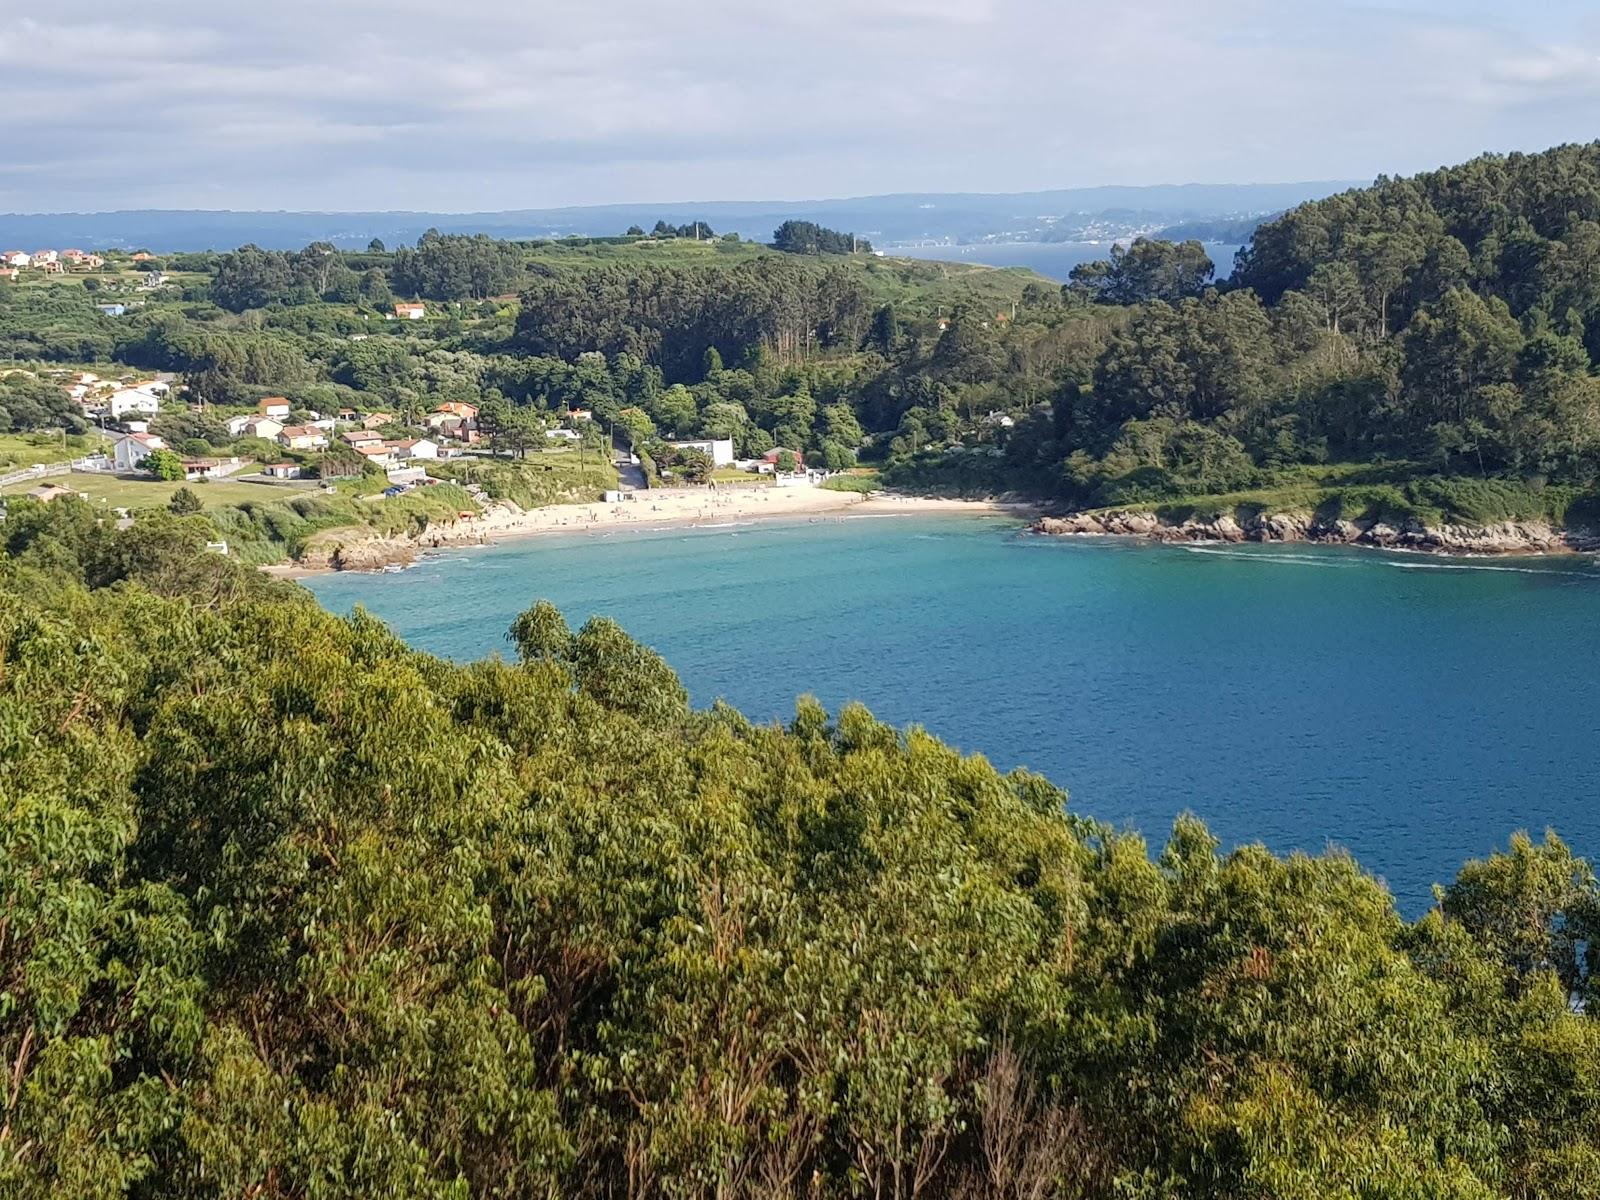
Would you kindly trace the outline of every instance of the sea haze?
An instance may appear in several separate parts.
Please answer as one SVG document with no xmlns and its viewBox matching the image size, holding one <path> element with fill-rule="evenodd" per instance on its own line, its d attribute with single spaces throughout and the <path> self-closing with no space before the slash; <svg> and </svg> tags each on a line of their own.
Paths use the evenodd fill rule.
<svg viewBox="0 0 1600 1200">
<path fill-rule="evenodd" d="M 1410 916 L 1428 906 L 1430 886 L 1521 830 L 1557 829 L 1580 854 L 1600 853 L 1594 713 L 1600 712 L 1600 571 L 1589 560 L 1446 560 L 1339 549 L 1187 547 L 1040 538 L 996 519 L 891 517 L 672 532 L 535 538 L 435 557 L 399 574 L 318 576 L 306 582 L 326 606 L 342 613 L 361 603 L 419 648 L 464 660 L 500 650 L 511 618 L 539 598 L 553 599 L 576 625 L 595 612 L 611 616 L 673 663 L 700 706 L 722 696 L 758 720 L 788 718 L 798 693 L 813 692 L 832 710 L 855 698 L 892 724 L 916 723 L 1004 768 L 1028 766 L 1071 790 L 1073 807 L 1161 841 L 1180 812 L 1198 812 L 1227 844 L 1260 839 L 1277 852 L 1344 846 L 1389 884 Z"/>
<path fill-rule="evenodd" d="M 515 239 L 618 236 L 633 224 L 649 230 L 660 219 L 676 226 L 704 220 L 716 231 L 765 242 L 786 219 L 809 220 L 870 239 L 886 248 L 921 242 L 973 243 L 991 238 L 1009 242 L 1120 239 L 1174 225 L 1181 237 L 1187 227 L 1210 228 L 1219 222 L 1257 219 L 1355 185 L 1334 181 L 1304 183 L 1081 188 L 1028 193 L 912 193 L 839 199 L 641 203 L 469 213 L 386 211 L 350 212 L 283 212 L 139 210 L 87 213 L 0 214 L 0 243 L 25 246 L 142 247 L 157 252 L 227 250 L 249 242 L 271 249 L 297 249 L 319 240 L 345 248 L 365 247 L 374 236 L 393 246 L 414 242 L 428 229 Z"/>
</svg>

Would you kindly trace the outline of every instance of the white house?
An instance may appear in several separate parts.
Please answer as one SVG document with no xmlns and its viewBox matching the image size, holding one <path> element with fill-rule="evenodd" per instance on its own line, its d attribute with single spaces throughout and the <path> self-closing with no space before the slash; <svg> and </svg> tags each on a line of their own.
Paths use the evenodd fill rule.
<svg viewBox="0 0 1600 1200">
<path fill-rule="evenodd" d="M 33 259 L 27 252 L 13 250 L 5 252 L 1 260 L 7 267 L 24 268 L 29 267 Z"/>
<path fill-rule="evenodd" d="M 356 448 L 357 452 L 367 461 L 386 467 L 394 462 L 394 450 L 388 445 L 380 443 L 379 444 L 365 445 Z"/>
<path fill-rule="evenodd" d="M 554 428 L 546 431 L 546 438 L 553 440 L 576 441 L 581 440 L 581 434 L 569 428 Z"/>
<path fill-rule="evenodd" d="M 140 469 L 145 461 L 153 451 L 167 449 L 166 444 L 159 436 L 146 433 L 131 433 L 117 439 L 114 445 L 113 460 L 115 467 L 120 470 L 128 471 Z"/>
<path fill-rule="evenodd" d="M 423 320 L 426 316 L 426 306 L 419 303 L 395 303 L 394 308 L 394 314 L 396 318 L 406 320 Z"/>
<path fill-rule="evenodd" d="M 196 481 L 223 477 L 228 474 L 231 468 L 237 466 L 238 462 L 236 457 L 230 462 L 224 462 L 208 459 L 185 460 L 183 466 L 186 481 Z"/>
<path fill-rule="evenodd" d="M 282 421 L 290 415 L 291 407 L 287 399 L 283 397 L 268 397 L 261 400 L 258 404 L 258 415 Z"/>
<path fill-rule="evenodd" d="M 422 438 L 414 438 L 385 444 L 393 449 L 401 460 L 417 459 L 436 459 L 440 456 L 438 444 L 430 439 Z"/>
<path fill-rule="evenodd" d="M 119 389 L 112 394 L 106 405 L 106 411 L 113 420 L 121 420 L 127 413 L 138 412 L 153 414 L 160 412 L 160 397 L 145 387 L 136 387 Z"/>
<path fill-rule="evenodd" d="M 373 430 L 347 430 L 340 435 L 344 441 L 354 447 L 381 443 L 383 440 L 380 434 Z"/>
<path fill-rule="evenodd" d="M 301 474 L 301 468 L 298 464 L 284 462 L 282 463 L 266 464 L 261 469 L 261 473 L 269 478 L 282 479 L 292 479 L 299 478 Z"/>
<path fill-rule="evenodd" d="M 690 449 L 698 450 L 710 457 L 715 468 L 732 465 L 735 459 L 732 439 L 692 439 L 669 442 L 672 447 L 679 450 Z"/>
</svg>

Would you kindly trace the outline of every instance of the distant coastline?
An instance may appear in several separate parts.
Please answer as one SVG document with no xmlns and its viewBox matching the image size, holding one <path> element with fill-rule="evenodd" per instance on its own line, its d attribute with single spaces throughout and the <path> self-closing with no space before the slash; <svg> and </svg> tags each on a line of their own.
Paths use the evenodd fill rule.
<svg viewBox="0 0 1600 1200">
<path fill-rule="evenodd" d="M 1066 282 L 1073 268 L 1084 263 L 1108 258 L 1113 244 L 1111 240 L 1092 242 L 979 242 L 964 244 L 942 243 L 882 247 L 885 255 L 928 261 L 943 261 L 985 265 L 1000 268 L 1026 268 L 1051 279 Z M 1216 280 L 1225 279 L 1232 271 L 1235 253 L 1241 247 L 1230 243 L 1205 243 L 1205 248 L 1216 267 Z"/>
</svg>

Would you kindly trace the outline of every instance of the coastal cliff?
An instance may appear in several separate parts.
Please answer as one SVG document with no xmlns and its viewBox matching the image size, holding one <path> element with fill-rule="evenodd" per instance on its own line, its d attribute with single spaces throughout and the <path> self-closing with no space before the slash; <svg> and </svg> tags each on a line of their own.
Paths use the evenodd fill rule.
<svg viewBox="0 0 1600 1200">
<path fill-rule="evenodd" d="M 1149 511 L 1109 510 L 1039 518 L 1032 527 L 1035 533 L 1062 536 L 1127 536 L 1167 542 L 1266 542 L 1339 544 L 1451 554 L 1518 554 L 1600 550 L 1600 530 L 1560 528 L 1538 521 L 1509 521 L 1484 525 L 1443 524 L 1431 527 L 1411 518 L 1391 524 L 1381 520 L 1323 520 L 1306 513 L 1239 512 L 1171 518 Z"/>
</svg>

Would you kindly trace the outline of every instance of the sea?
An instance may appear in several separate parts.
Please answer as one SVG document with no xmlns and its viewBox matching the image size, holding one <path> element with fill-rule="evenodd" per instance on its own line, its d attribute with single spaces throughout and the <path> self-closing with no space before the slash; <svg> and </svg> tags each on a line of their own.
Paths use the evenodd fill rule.
<svg viewBox="0 0 1600 1200">
<path fill-rule="evenodd" d="M 1056 243 L 1000 242 L 963 245 L 894 246 L 885 248 L 886 255 L 927 260 L 972 263 L 998 267 L 1026 267 L 1048 278 L 1066 282 L 1073 268 L 1083 263 L 1105 259 L 1110 255 L 1112 242 L 1070 242 Z M 1235 244 L 1207 243 L 1204 248 L 1216 267 L 1215 278 L 1220 281 L 1231 274 L 1235 254 L 1240 247 Z"/>
<path fill-rule="evenodd" d="M 1464 861 L 1504 847 L 1513 831 L 1555 831 L 1580 853 L 1600 856 L 1600 567 L 1590 558 L 1449 559 L 1343 548 L 1190 546 L 1036 536 L 1001 517 L 901 515 L 529 538 L 437 554 L 402 572 L 322 575 L 304 581 L 326 607 L 342 614 L 361 604 L 419 648 L 461 660 L 509 650 L 503 635 L 516 613 L 547 597 L 576 625 L 594 613 L 610 616 L 673 663 L 699 706 L 723 697 L 757 720 L 786 720 L 799 693 L 813 693 L 832 709 L 857 699 L 894 726 L 918 725 L 1004 769 L 1025 765 L 1069 790 L 1071 808 L 1146 836 L 1156 852 L 1181 812 L 1199 814 L 1228 847 L 1259 841 L 1278 853 L 1344 848 L 1390 887 L 1403 914 L 1418 916 Z"/>
</svg>

